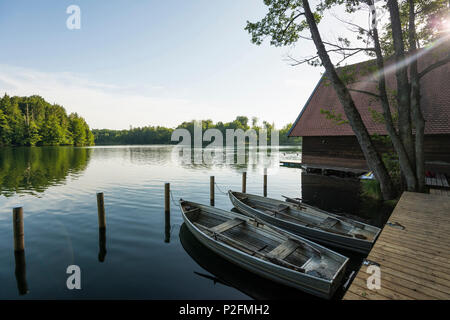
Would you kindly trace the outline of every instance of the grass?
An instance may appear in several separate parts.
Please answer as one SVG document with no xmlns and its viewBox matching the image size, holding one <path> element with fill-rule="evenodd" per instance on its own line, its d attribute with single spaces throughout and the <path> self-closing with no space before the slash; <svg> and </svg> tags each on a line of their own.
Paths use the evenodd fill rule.
<svg viewBox="0 0 450 320">
<path fill-rule="evenodd" d="M 376 200 L 383 200 L 380 186 L 378 181 L 376 180 L 361 180 L 362 184 L 361 188 L 362 192 L 362 195 Z"/>
</svg>

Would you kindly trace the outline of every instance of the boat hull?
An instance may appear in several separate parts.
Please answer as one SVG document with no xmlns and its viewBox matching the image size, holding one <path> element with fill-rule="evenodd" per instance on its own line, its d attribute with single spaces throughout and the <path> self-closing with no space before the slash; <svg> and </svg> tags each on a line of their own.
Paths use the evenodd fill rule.
<svg viewBox="0 0 450 320">
<path fill-rule="evenodd" d="M 190 232 L 204 245 L 209 249 L 213 251 L 223 258 L 240 267 L 267 279 L 302 291 L 326 299 L 330 299 L 338 287 L 342 280 L 348 259 L 344 257 L 345 261 L 342 265 L 338 273 L 332 281 L 317 278 L 288 269 L 249 255 L 214 239 L 203 232 L 198 228 L 187 218 L 182 209 L 183 218 L 186 225 Z M 328 249 L 322 248 L 338 255 L 340 254 L 335 253 Z M 297 237 L 301 241 L 307 241 L 307 240 Z"/>
<path fill-rule="evenodd" d="M 348 237 L 318 229 L 308 227 L 271 216 L 259 210 L 252 208 L 241 201 L 229 191 L 229 196 L 232 203 L 237 210 L 248 216 L 257 218 L 269 224 L 316 242 L 320 243 L 324 245 L 347 250 L 364 254 L 368 254 L 373 246 L 373 241 L 367 241 Z M 337 217 L 334 215 L 330 215 L 330 217 Z"/>
</svg>

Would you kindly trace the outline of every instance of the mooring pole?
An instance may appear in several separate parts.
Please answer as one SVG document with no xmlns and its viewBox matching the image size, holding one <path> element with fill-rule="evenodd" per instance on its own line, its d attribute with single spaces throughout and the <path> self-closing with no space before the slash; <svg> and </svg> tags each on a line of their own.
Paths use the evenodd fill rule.
<svg viewBox="0 0 450 320">
<path fill-rule="evenodd" d="M 215 180 L 214 176 L 210 176 L 210 205 L 213 206 L 214 206 L 215 202 Z"/>
<path fill-rule="evenodd" d="M 17 208 L 13 208 L 13 223 L 14 245 L 14 251 L 17 252 L 24 251 L 24 231 L 23 212 L 23 208 L 21 207 L 15 207 Z"/>
<path fill-rule="evenodd" d="M 264 197 L 267 197 L 267 168 L 264 168 L 264 177 L 263 192 Z"/>
<path fill-rule="evenodd" d="M 165 209 L 165 213 L 170 213 L 170 183 L 165 183 L 165 203 L 164 207 Z"/>
<path fill-rule="evenodd" d="M 101 191 L 101 193 L 97 193 L 97 198 L 98 216 L 98 223 L 99 229 L 103 229 L 106 228 L 106 219 L 105 214 L 104 199 L 104 195 Z"/>
<path fill-rule="evenodd" d="M 98 216 L 99 238 L 99 249 L 98 258 L 99 262 L 104 262 L 106 255 L 107 251 L 106 250 L 106 218 L 104 200 L 104 195 L 101 191 L 101 193 L 97 193 L 97 200 Z"/>
<path fill-rule="evenodd" d="M 170 218 L 170 212 L 165 212 L 165 238 L 164 242 L 166 243 L 170 243 L 170 233 L 171 229 Z"/>
<path fill-rule="evenodd" d="M 170 242 L 170 194 L 170 183 L 165 183 L 165 190 L 164 194 L 165 198 L 164 206 L 165 212 L 165 242 L 168 243 Z"/>
<path fill-rule="evenodd" d="M 246 186 L 247 172 L 243 172 L 242 175 L 242 193 L 246 193 Z"/>
</svg>

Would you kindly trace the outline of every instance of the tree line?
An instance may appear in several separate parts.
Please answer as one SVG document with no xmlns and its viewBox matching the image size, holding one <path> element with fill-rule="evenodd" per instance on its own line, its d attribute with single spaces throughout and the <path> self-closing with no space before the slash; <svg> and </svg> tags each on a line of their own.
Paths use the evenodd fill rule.
<svg viewBox="0 0 450 320">
<path fill-rule="evenodd" d="M 168 128 L 160 126 L 149 126 L 134 128 L 128 130 L 92 129 L 96 145 L 142 144 L 175 144 L 179 142 L 171 140 L 172 132 L 176 129 L 187 129 L 193 137 L 194 131 L 195 120 L 182 123 L 175 128 Z M 216 123 L 209 119 L 201 121 L 202 129 L 202 133 L 208 129 L 218 129 L 225 138 L 227 129 L 231 129 L 235 130 L 240 129 L 244 131 L 251 129 L 255 130 L 258 136 L 261 130 L 265 129 L 268 133 L 268 140 L 270 144 L 270 132 L 275 129 L 275 125 L 265 121 L 259 126 L 257 117 L 253 117 L 250 124 L 249 117 L 243 116 L 237 116 L 234 121 L 224 123 L 220 121 Z M 288 124 L 279 130 L 279 141 L 280 145 L 295 144 L 299 144 L 302 138 L 288 138 L 287 134 L 293 124 Z"/>
<path fill-rule="evenodd" d="M 67 114 L 65 108 L 57 104 L 50 104 L 41 97 L 37 95 L 26 97 L 15 96 L 11 97 L 6 94 L 0 100 L 0 146 L 46 146 L 50 145 L 54 146 L 63 145 L 88 146 L 94 144 L 94 137 L 86 121 L 76 113 Z"/>
</svg>

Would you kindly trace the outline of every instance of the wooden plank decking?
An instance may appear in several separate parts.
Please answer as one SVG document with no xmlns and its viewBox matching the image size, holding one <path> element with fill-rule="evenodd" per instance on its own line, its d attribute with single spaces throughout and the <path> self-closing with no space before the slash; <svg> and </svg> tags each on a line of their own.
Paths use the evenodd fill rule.
<svg viewBox="0 0 450 320">
<path fill-rule="evenodd" d="M 401 197 L 389 220 L 390 223 L 397 223 L 404 227 L 403 229 L 386 225 L 367 258 L 369 260 L 379 264 L 381 272 L 381 290 L 371 290 L 367 288 L 367 279 L 371 274 L 366 273 L 367 266 L 362 266 L 345 295 L 343 300 L 389 300 L 404 299 L 408 300 L 423 299 L 429 300 L 434 299 L 450 299 L 450 197 L 433 194 L 424 194 L 405 192 Z"/>
<path fill-rule="evenodd" d="M 434 188 L 430 188 L 430 194 L 435 194 L 439 195 L 448 196 L 450 197 L 450 189 Z"/>
<path fill-rule="evenodd" d="M 368 170 L 364 169 L 351 168 L 325 165 L 315 164 L 304 163 L 300 161 L 292 160 L 282 160 L 281 159 L 280 164 L 284 166 L 291 167 L 306 169 L 311 169 L 328 170 L 346 172 L 352 173 L 356 175 L 360 175 L 368 172 Z"/>
</svg>

